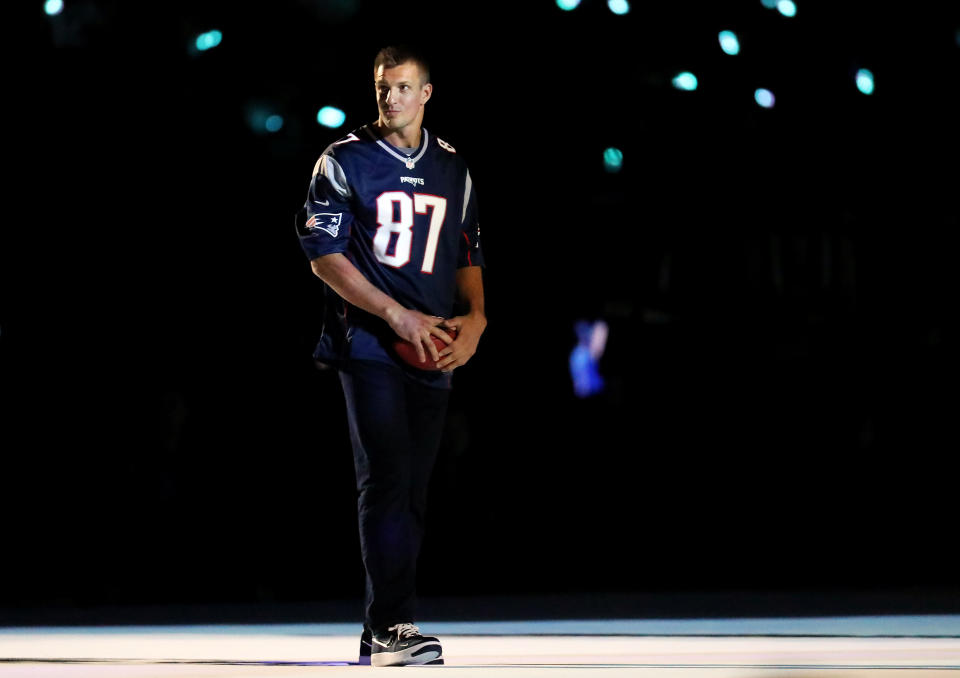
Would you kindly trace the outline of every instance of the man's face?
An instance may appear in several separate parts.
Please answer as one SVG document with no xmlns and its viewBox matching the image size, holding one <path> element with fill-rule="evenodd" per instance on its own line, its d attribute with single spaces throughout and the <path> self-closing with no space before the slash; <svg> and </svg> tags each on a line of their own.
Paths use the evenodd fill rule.
<svg viewBox="0 0 960 678">
<path fill-rule="evenodd" d="M 375 84 L 381 124 L 389 130 L 398 131 L 419 120 L 423 105 L 429 99 L 432 92 L 432 84 L 423 84 L 420 70 L 416 63 L 406 62 L 391 68 L 379 66 L 375 73 Z"/>
</svg>

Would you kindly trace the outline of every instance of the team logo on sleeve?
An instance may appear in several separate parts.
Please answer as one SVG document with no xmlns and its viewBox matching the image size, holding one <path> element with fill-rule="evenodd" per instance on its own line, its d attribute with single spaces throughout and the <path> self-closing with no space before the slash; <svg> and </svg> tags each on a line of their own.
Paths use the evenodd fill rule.
<svg viewBox="0 0 960 678">
<path fill-rule="evenodd" d="M 311 234 L 315 234 L 318 229 L 326 232 L 333 237 L 337 237 L 342 217 L 342 212 L 340 213 L 319 213 L 315 214 L 308 219 L 305 224 L 306 230 Z"/>
</svg>

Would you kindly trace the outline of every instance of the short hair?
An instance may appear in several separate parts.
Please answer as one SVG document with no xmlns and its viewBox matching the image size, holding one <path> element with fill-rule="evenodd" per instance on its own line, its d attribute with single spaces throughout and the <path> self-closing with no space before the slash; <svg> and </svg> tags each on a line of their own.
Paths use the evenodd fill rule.
<svg viewBox="0 0 960 678">
<path fill-rule="evenodd" d="M 419 68 L 422 78 L 422 84 L 430 83 L 430 75 L 428 62 L 420 51 L 407 45 L 396 45 L 382 48 L 376 56 L 374 63 L 374 71 L 376 72 L 381 65 L 387 68 L 392 68 L 404 63 L 415 63 Z"/>
</svg>

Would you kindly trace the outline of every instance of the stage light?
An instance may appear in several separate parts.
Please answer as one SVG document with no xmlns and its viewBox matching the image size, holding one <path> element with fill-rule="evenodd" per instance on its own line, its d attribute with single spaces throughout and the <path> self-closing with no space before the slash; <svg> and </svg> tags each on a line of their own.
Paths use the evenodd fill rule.
<svg viewBox="0 0 960 678">
<path fill-rule="evenodd" d="M 792 18 L 796 15 L 797 9 L 795 3 L 791 0 L 779 0 L 776 5 L 777 10 L 784 16 Z"/>
<path fill-rule="evenodd" d="M 556 3 L 559 8 L 564 11 L 570 11 L 577 8 L 580 4 L 580 0 L 556 0 Z"/>
<path fill-rule="evenodd" d="M 271 115 L 265 120 L 264 125 L 267 131 L 272 133 L 278 131 L 283 128 L 284 121 L 283 117 L 276 114 Z"/>
<path fill-rule="evenodd" d="M 738 38 L 734 32 L 725 30 L 720 32 L 718 37 L 721 48 L 723 52 L 729 55 L 736 55 L 739 53 L 740 49 Z"/>
<path fill-rule="evenodd" d="M 685 91 L 693 91 L 697 89 L 698 83 L 696 76 L 689 72 L 681 72 L 673 78 L 672 83 L 675 88 Z"/>
<path fill-rule="evenodd" d="M 874 90 L 874 78 L 872 72 L 867 69 L 859 69 L 856 75 L 856 84 L 859 91 L 866 95 L 871 95 Z"/>
<path fill-rule="evenodd" d="M 626 15 L 630 10 L 630 6 L 628 0 L 608 0 L 607 5 L 611 12 L 617 15 Z"/>
<path fill-rule="evenodd" d="M 768 9 L 775 9 L 779 0 L 761 0 L 761 4 Z"/>
<path fill-rule="evenodd" d="M 250 128 L 255 134 L 262 135 L 268 133 L 275 133 L 279 131 L 283 128 L 285 121 L 282 115 L 275 113 L 271 110 L 272 106 L 268 104 L 250 102 L 246 107 L 246 119 Z"/>
<path fill-rule="evenodd" d="M 609 333 L 609 328 L 606 322 L 602 320 L 594 322 L 580 320 L 575 323 L 574 331 L 577 337 L 577 345 L 572 351 L 569 358 L 569 367 L 576 397 L 584 398 L 601 393 L 604 389 L 604 380 L 599 371 L 599 362 L 604 353 Z"/>
<path fill-rule="evenodd" d="M 775 98 L 772 92 L 763 88 L 758 88 L 754 95 L 756 103 L 765 108 L 773 108 L 775 103 Z"/>
<path fill-rule="evenodd" d="M 64 5 L 63 0 L 47 0 L 44 5 L 44 10 L 47 15 L 52 16 L 59 15 L 63 11 Z"/>
<path fill-rule="evenodd" d="M 344 112 L 334 107 L 326 106 L 318 111 L 317 118 L 318 123 L 326 127 L 333 128 L 338 128 L 344 124 L 346 116 Z"/>
<path fill-rule="evenodd" d="M 617 148 L 609 147 L 604 152 L 604 165 L 606 172 L 613 173 L 619 172 L 622 167 L 623 161 L 623 153 Z"/>
<path fill-rule="evenodd" d="M 222 39 L 222 33 L 218 30 L 213 30 L 208 32 L 198 35 L 195 42 L 196 49 L 199 51 L 205 51 L 213 48 L 219 45 Z"/>
</svg>

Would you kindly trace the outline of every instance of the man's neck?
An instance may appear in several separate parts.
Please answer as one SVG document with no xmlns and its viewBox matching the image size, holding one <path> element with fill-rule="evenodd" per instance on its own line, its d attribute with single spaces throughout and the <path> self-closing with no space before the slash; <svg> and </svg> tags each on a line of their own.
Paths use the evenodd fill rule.
<svg viewBox="0 0 960 678">
<path fill-rule="evenodd" d="M 378 128 L 383 139 L 392 145 L 401 148 L 415 148 L 419 147 L 421 138 L 421 129 L 419 125 L 409 125 L 400 130 L 396 130 L 392 131 L 382 126 L 379 120 L 373 124 Z"/>
</svg>

